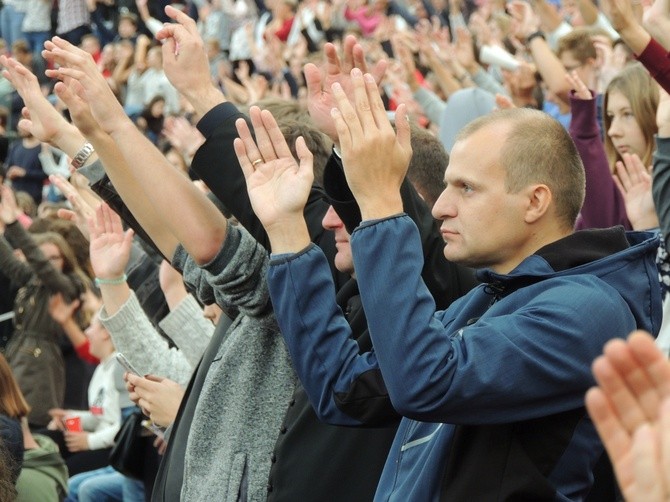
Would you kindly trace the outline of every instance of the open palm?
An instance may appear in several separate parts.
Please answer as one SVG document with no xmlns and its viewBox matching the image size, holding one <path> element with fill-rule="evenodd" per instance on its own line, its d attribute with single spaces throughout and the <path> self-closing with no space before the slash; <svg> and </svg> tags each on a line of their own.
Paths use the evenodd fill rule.
<svg viewBox="0 0 670 502">
<path fill-rule="evenodd" d="M 97 277 L 102 278 L 118 278 L 123 274 L 129 258 L 132 239 L 132 229 L 124 233 L 120 218 L 104 202 L 96 210 L 95 220 L 89 220 L 90 246 L 90 252 L 91 264 Z"/>
<path fill-rule="evenodd" d="M 310 192 L 313 181 L 313 158 L 302 137 L 298 138 L 296 145 L 296 151 L 300 159 L 299 163 L 294 159 L 277 123 L 268 111 L 261 112 L 258 107 L 252 107 L 249 112 L 256 136 L 255 140 L 246 122 L 240 118 L 236 123 L 239 135 L 234 144 L 235 151 L 246 179 L 248 192 L 254 211 L 266 229 L 302 214 Z"/>
</svg>

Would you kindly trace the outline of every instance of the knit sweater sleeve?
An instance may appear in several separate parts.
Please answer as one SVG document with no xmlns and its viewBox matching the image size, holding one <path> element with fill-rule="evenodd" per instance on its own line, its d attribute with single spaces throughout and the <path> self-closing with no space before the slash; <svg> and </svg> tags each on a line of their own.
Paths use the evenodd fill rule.
<svg viewBox="0 0 670 502">
<path fill-rule="evenodd" d="M 173 341 L 193 368 L 196 367 L 210 340 L 215 327 L 211 322 L 204 317 L 202 309 L 193 296 L 189 294 L 178 304 L 176 308 L 160 321 L 159 326 Z"/>
<path fill-rule="evenodd" d="M 173 267 L 183 271 L 184 281 L 191 286 L 202 303 L 206 304 L 217 303 L 224 311 L 237 310 L 242 314 L 254 317 L 265 316 L 271 307 L 265 276 L 268 265 L 268 252 L 240 225 L 229 225 L 224 244 L 215 258 L 210 262 L 200 267 L 188 256 L 182 246 L 178 246 L 172 261 Z"/>
<path fill-rule="evenodd" d="M 168 343 L 155 329 L 142 309 L 135 295 L 133 291 L 124 305 L 114 314 L 109 316 L 103 306 L 99 317 L 101 322 L 110 333 L 117 351 L 124 354 L 131 364 L 137 368 L 142 374 L 152 374 L 169 378 L 184 386 L 188 383 L 192 370 L 191 366 L 183 353 L 176 348 L 170 347 Z"/>
</svg>

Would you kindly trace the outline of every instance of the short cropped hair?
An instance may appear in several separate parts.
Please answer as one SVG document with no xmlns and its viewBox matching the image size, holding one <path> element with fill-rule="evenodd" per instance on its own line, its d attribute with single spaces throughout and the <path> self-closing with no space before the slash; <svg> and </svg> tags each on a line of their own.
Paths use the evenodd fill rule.
<svg viewBox="0 0 670 502">
<path fill-rule="evenodd" d="M 278 124 L 287 142 L 293 156 L 297 159 L 295 148 L 295 142 L 299 136 L 303 136 L 308 147 L 314 157 L 313 163 L 315 180 L 318 184 L 323 184 L 323 174 L 332 146 L 332 141 L 315 127 L 305 106 L 296 101 L 273 97 L 260 100 L 254 104 L 263 110 L 269 110 Z"/>
<path fill-rule="evenodd" d="M 295 144 L 298 137 L 302 136 L 308 148 L 313 155 L 314 181 L 323 186 L 323 175 L 326 165 L 331 153 L 332 144 L 328 137 L 322 133 L 314 126 L 309 122 L 295 121 L 297 120 L 282 118 L 277 118 L 278 125 L 295 159 L 298 160 Z"/>
<path fill-rule="evenodd" d="M 570 51 L 575 59 L 584 64 L 589 59 L 596 59 L 597 55 L 596 50 L 591 37 L 592 33 L 590 29 L 585 27 L 579 27 L 574 29 L 569 33 L 560 38 L 557 43 L 557 48 L 556 52 L 559 58 L 563 52 Z"/>
<path fill-rule="evenodd" d="M 568 133 L 560 123 L 543 112 L 527 108 L 519 108 L 508 110 L 500 110 L 479 118 L 464 127 L 457 137 L 457 141 L 463 140 L 485 127 L 501 125 L 509 125 L 510 129 L 499 155 L 500 163 L 506 173 L 506 188 L 509 193 L 515 193 L 532 184 L 539 183 L 546 185 L 552 192 L 556 215 L 562 222 L 566 228 L 573 228 L 583 203 L 585 194 L 585 176 L 584 167 L 575 145 Z"/>
<path fill-rule="evenodd" d="M 312 122 L 306 107 L 297 101 L 274 97 L 265 98 L 254 103 L 257 106 L 262 110 L 269 110 L 278 123 L 279 122 L 284 119 L 289 120 L 294 120 L 299 122 L 303 121 Z"/>
<path fill-rule="evenodd" d="M 407 177 L 417 191 L 421 195 L 428 206 L 432 208 L 444 189 L 444 173 L 449 161 L 449 157 L 441 141 L 427 130 L 413 124 L 411 124 L 411 136 L 412 156 L 408 170 Z"/>
</svg>

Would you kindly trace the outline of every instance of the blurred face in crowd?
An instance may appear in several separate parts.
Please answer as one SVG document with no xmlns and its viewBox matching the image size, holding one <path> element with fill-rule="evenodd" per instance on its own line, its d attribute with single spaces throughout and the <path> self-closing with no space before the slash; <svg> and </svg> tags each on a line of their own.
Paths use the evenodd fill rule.
<svg viewBox="0 0 670 502">
<path fill-rule="evenodd" d="M 97 54 L 100 50 L 100 42 L 95 38 L 90 36 L 84 38 L 81 43 L 81 48 L 86 52 L 92 55 Z"/>
<path fill-rule="evenodd" d="M 128 18 L 120 18 L 118 25 L 118 31 L 120 38 L 126 39 L 131 38 L 137 34 L 137 28 L 133 21 Z"/>
<path fill-rule="evenodd" d="M 147 65 L 151 68 L 155 68 L 159 69 L 162 68 L 162 55 L 160 47 L 152 47 L 147 54 Z"/>
<path fill-rule="evenodd" d="M 575 71 L 581 80 L 591 89 L 595 88 L 597 72 L 594 59 L 588 58 L 584 63 L 577 59 L 571 50 L 565 50 L 560 54 L 560 59 L 567 72 Z"/>
<path fill-rule="evenodd" d="M 85 334 L 89 341 L 90 347 L 89 349 L 91 354 L 99 359 L 104 359 L 108 354 L 109 350 L 109 346 L 108 342 L 109 338 L 109 334 L 96 315 L 85 332 Z"/>
<path fill-rule="evenodd" d="M 334 232 L 337 253 L 334 260 L 334 264 L 338 271 L 351 275 L 354 273 L 354 267 L 350 241 L 350 236 L 347 231 L 344 224 L 332 206 L 330 206 L 322 221 L 322 226 L 326 229 Z"/>
<path fill-rule="evenodd" d="M 611 122 L 609 127 L 607 133 L 617 151 L 620 155 L 624 153 L 637 154 L 640 158 L 644 157 L 647 147 L 647 141 L 643 132 L 633 112 L 630 101 L 621 93 L 616 91 L 609 92 L 606 113 Z"/>
<path fill-rule="evenodd" d="M 61 271 L 63 270 L 64 260 L 59 248 L 55 244 L 49 243 L 44 243 L 40 245 L 40 248 L 45 257 L 57 270 Z"/>
</svg>

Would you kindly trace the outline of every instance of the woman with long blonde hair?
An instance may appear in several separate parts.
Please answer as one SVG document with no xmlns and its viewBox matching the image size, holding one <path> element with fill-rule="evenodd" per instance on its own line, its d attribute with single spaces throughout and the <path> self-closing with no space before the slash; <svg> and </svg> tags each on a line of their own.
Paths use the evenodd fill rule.
<svg viewBox="0 0 670 502">
<path fill-rule="evenodd" d="M 645 166 L 650 166 L 652 162 L 652 155 L 655 148 L 655 141 L 654 136 L 657 132 L 656 113 L 659 102 L 659 93 L 658 86 L 645 68 L 640 63 L 632 63 L 626 67 L 611 80 L 605 92 L 603 102 L 603 122 L 605 134 L 605 150 L 611 170 L 613 171 L 617 161 L 622 161 L 622 153 L 637 154 Z"/>
</svg>

